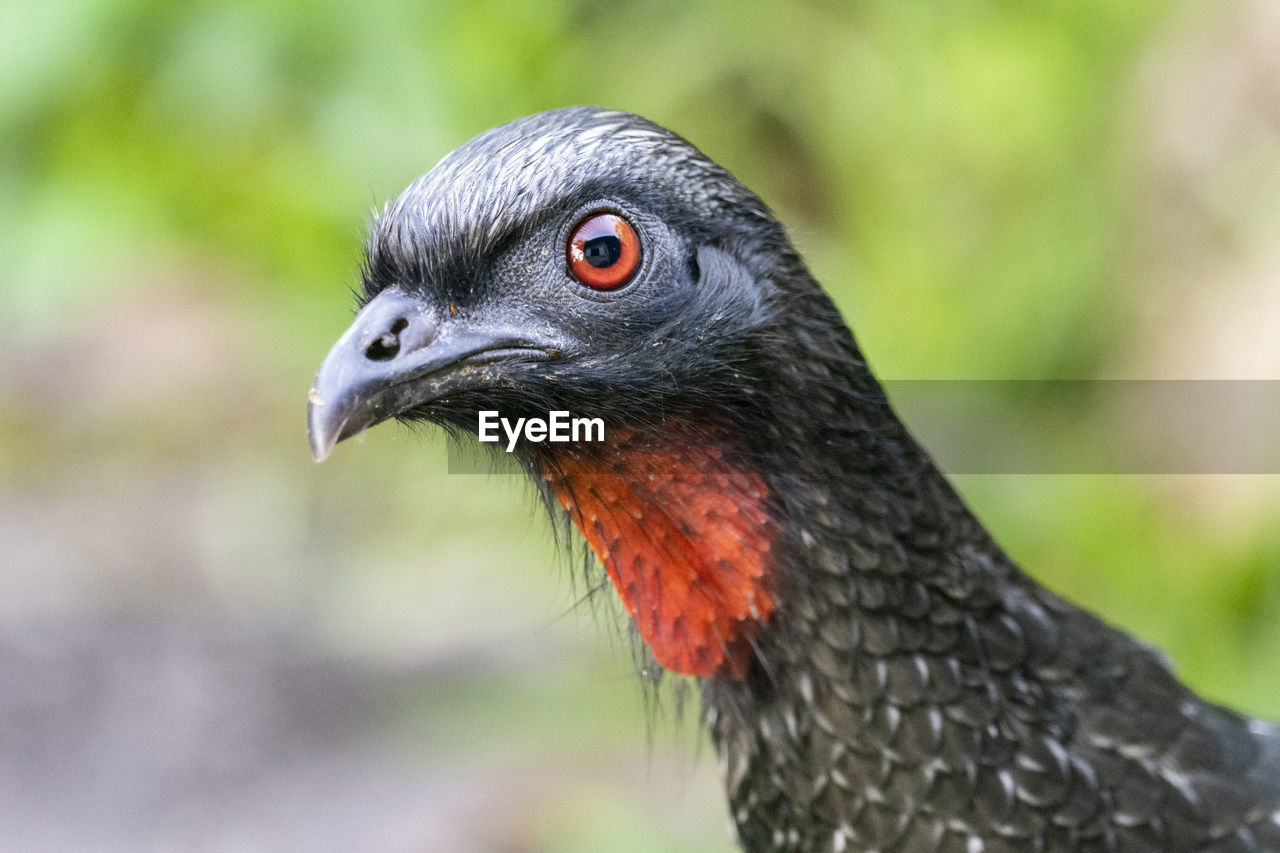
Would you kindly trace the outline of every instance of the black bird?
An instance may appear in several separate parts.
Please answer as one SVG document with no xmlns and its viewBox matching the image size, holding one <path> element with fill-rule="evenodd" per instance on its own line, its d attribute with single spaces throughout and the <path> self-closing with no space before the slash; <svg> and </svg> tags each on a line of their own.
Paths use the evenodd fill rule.
<svg viewBox="0 0 1280 853">
<path fill-rule="evenodd" d="M 522 441 L 515 451 L 552 507 L 562 507 L 597 555 L 657 664 L 700 681 L 704 720 L 716 747 L 736 838 L 749 851 L 1280 851 L 1280 729 L 1207 702 L 1180 684 L 1159 654 L 1038 585 L 1006 556 L 894 414 L 841 318 L 762 201 L 680 137 L 635 115 L 573 107 L 535 115 L 482 133 L 412 184 L 371 226 L 359 316 L 325 359 L 311 392 L 310 439 L 318 460 L 337 442 L 391 416 L 476 434 L 482 409 L 514 421 L 560 411 L 604 421 L 605 441 Z"/>
</svg>

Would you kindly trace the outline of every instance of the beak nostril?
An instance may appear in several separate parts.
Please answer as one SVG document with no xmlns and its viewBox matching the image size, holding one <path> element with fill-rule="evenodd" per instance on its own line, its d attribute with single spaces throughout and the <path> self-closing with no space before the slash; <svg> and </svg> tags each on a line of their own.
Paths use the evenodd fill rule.
<svg viewBox="0 0 1280 853">
<path fill-rule="evenodd" d="M 384 361 L 395 357 L 400 349 L 399 335 L 408 325 L 407 319 L 400 317 L 394 321 L 389 331 L 383 334 L 370 343 L 365 351 L 366 358 L 376 361 Z"/>
</svg>

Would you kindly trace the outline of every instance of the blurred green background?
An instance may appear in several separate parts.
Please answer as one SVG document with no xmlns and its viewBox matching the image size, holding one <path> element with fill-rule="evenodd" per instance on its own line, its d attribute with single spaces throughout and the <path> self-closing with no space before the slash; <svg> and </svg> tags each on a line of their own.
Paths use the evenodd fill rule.
<svg viewBox="0 0 1280 853">
<path fill-rule="evenodd" d="M 304 402 L 312 371 L 347 323 L 366 214 L 477 131 L 534 111 L 581 102 L 629 109 L 673 128 L 728 167 L 773 206 L 851 322 L 879 375 L 891 378 L 1280 378 L 1280 6 L 1269 0 L 941 2 L 406 4 L 9 0 L 0 10 L 0 404 L 0 847 L 7 849 L 278 849 L 642 851 L 729 850 L 713 755 L 667 704 L 647 714 L 613 604 L 588 601 L 516 477 L 447 476 L 443 441 L 387 424 L 314 467 L 305 443 Z M 1212 699 L 1280 718 L 1280 478 L 1273 476 L 1017 476 L 960 476 L 958 484 L 1013 555 L 1041 580 L 1167 650 L 1186 679 Z"/>
</svg>

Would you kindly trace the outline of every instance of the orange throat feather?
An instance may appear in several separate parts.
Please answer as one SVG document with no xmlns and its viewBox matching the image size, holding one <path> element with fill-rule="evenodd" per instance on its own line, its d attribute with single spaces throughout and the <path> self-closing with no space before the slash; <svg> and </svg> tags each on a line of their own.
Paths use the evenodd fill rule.
<svg viewBox="0 0 1280 853">
<path fill-rule="evenodd" d="M 541 463 L 544 478 L 601 563 L 655 660 L 666 669 L 686 676 L 743 678 L 750 663 L 752 637 L 773 611 L 772 581 L 775 528 L 765 506 L 767 490 L 759 475 L 730 463 L 722 444 L 703 434 L 694 439 L 658 442 L 633 430 L 611 430 L 606 444 L 561 452 Z"/>
</svg>

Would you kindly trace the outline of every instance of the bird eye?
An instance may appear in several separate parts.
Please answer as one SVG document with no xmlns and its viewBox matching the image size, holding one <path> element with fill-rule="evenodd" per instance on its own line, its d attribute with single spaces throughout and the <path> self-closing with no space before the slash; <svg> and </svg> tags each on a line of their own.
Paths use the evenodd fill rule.
<svg viewBox="0 0 1280 853">
<path fill-rule="evenodd" d="M 571 272 L 583 285 L 598 290 L 613 290 L 629 282 L 638 269 L 641 257 L 639 239 L 633 227 L 623 217 L 610 213 L 597 213 L 589 216 L 573 228 L 567 246 L 567 256 Z"/>
</svg>

